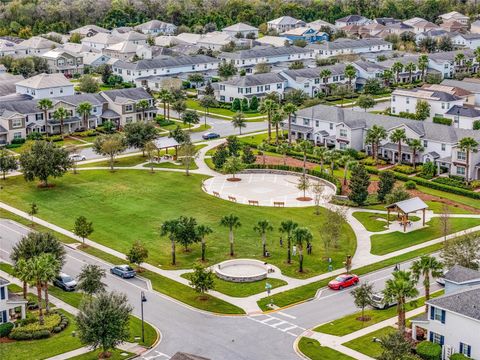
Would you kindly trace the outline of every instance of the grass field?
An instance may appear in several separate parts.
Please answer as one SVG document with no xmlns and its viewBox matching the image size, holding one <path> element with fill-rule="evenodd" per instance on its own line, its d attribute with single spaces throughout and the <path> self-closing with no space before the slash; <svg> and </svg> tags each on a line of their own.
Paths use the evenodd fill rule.
<svg viewBox="0 0 480 360">
<path fill-rule="evenodd" d="M 356 219 L 360 221 L 367 231 L 374 232 L 379 232 L 383 231 L 388 230 L 387 225 L 386 219 L 388 218 L 386 214 L 363 212 L 359 211 L 352 214 Z M 415 216 L 409 216 L 410 221 L 417 221 L 421 219 Z M 391 213 L 390 217 L 390 221 L 392 221 L 397 217 Z M 385 219 L 383 221 L 378 219 Z"/>
<path fill-rule="evenodd" d="M 232 117 L 235 113 L 236 112 L 229 110 L 231 109 L 217 108 L 210 108 L 209 111 L 209 115 L 213 116 L 215 115 L 219 115 Z M 203 112 L 206 110 L 198 104 L 198 102 L 192 99 L 187 99 L 186 102 L 187 108 L 200 111 Z M 255 113 L 244 113 L 246 119 L 256 117 L 264 116 L 265 115 L 257 112 L 253 112 Z M 263 120 L 265 119 L 259 119 L 259 121 Z M 202 114 L 204 113 L 200 114 L 198 115 L 204 115 Z"/>
<path fill-rule="evenodd" d="M 358 338 L 343 344 L 343 345 L 359 352 L 368 356 L 375 358 L 382 354 L 382 350 L 381 345 L 377 342 L 372 341 L 373 337 L 379 338 L 392 332 L 396 331 L 396 329 L 392 327 L 386 327 L 370 333 Z"/>
<path fill-rule="evenodd" d="M 135 166 L 148 161 L 148 158 L 141 155 L 140 153 L 139 155 L 135 155 L 118 158 L 115 159 L 114 164 L 115 167 L 130 167 Z M 99 167 L 110 167 L 110 160 L 102 160 L 100 161 L 83 164 L 78 165 L 78 168 Z"/>
<path fill-rule="evenodd" d="M 163 221 L 175 218 L 181 215 L 196 217 L 198 223 L 210 225 L 214 231 L 207 239 L 207 257 L 210 264 L 229 258 L 228 230 L 218 224 L 222 216 L 232 213 L 238 216 L 243 226 L 235 230 L 236 257 L 262 258 L 260 237 L 252 229 L 257 220 L 267 219 L 273 224 L 274 231 L 268 235 L 267 245 L 271 255 L 269 262 L 279 266 L 286 275 L 301 277 L 309 277 L 326 271 L 328 267 L 319 237 L 326 209 L 322 209 L 321 215 L 314 215 L 314 208 L 278 208 L 254 207 L 233 203 L 212 197 L 201 190 L 201 181 L 206 177 L 197 175 L 186 176 L 182 173 L 158 172 L 153 175 L 145 171 L 125 170 L 112 173 L 104 170 L 81 171 L 78 175 L 67 174 L 63 178 L 51 180 L 56 186 L 49 189 L 39 189 L 36 183 L 25 183 L 22 177 L 12 177 L 3 182 L 2 201 L 26 211 L 34 201 L 40 210 L 37 216 L 71 230 L 77 217 L 83 215 L 93 221 L 94 231 L 90 238 L 124 253 L 128 251 L 135 240 L 141 240 L 150 251 L 149 262 L 167 269 L 173 268 L 170 264 L 170 243 L 167 237 L 160 237 L 159 228 Z M 281 221 L 291 219 L 298 222 L 300 226 L 308 226 L 313 233 L 314 255 L 305 257 L 304 264 L 306 270 L 302 275 L 297 272 L 298 263 L 295 257 L 290 265 L 285 264 L 286 252 L 284 248 L 280 248 L 278 227 Z M 343 267 L 342 261 L 347 253 L 354 253 L 356 244 L 355 236 L 351 228 L 345 222 L 338 248 L 331 252 L 334 268 Z M 194 244 L 188 252 L 178 247 L 177 252 L 177 268 L 190 268 L 200 257 L 200 244 Z"/>
<path fill-rule="evenodd" d="M 372 235 L 371 240 L 372 247 L 371 249 L 371 253 L 377 255 L 383 255 L 401 249 L 442 237 L 443 235 L 441 229 L 440 218 L 434 218 L 425 224 L 429 227 L 406 233 L 400 232 L 398 231 L 386 234 Z M 480 219 L 470 218 L 450 218 L 450 229 L 449 233 L 455 233 L 473 227 L 480 225 Z"/>
<path fill-rule="evenodd" d="M 328 347 L 323 347 L 317 340 L 305 337 L 302 337 L 299 341 L 298 346 L 299 350 L 308 358 L 312 360 L 354 360 L 350 356 L 346 355 Z"/>
</svg>

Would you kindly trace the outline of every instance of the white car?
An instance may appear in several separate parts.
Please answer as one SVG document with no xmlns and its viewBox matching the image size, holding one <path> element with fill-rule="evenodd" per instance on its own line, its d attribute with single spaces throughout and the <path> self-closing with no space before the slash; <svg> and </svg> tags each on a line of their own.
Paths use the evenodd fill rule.
<svg viewBox="0 0 480 360">
<path fill-rule="evenodd" d="M 372 304 L 371 304 L 374 308 L 381 309 L 386 309 L 397 304 L 397 302 L 395 301 L 391 303 L 386 303 L 384 299 L 384 294 L 381 292 L 376 292 L 378 293 L 374 293 L 372 297 Z"/>
<path fill-rule="evenodd" d="M 84 155 L 76 154 L 72 154 L 74 155 L 70 155 L 70 159 L 74 161 L 75 162 L 82 161 L 86 160 L 86 157 Z"/>
</svg>

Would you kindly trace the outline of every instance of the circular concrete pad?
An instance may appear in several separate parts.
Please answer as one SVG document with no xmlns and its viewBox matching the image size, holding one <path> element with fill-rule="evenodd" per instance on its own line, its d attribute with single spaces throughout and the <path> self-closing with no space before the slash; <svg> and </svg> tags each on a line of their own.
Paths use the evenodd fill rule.
<svg viewBox="0 0 480 360">
<path fill-rule="evenodd" d="M 204 183 L 204 190 L 210 194 L 234 202 L 245 204 L 249 204 L 249 201 L 258 201 L 258 206 L 282 206 L 281 203 L 286 207 L 294 207 L 313 206 L 315 196 L 310 190 L 306 192 L 306 196 L 313 199 L 309 201 L 300 201 L 296 199 L 303 196 L 303 191 L 298 190 L 297 186 L 299 182 L 300 176 L 296 175 L 261 173 L 246 173 L 235 175 L 242 180 L 233 182 L 226 180 L 232 175 L 221 175 L 208 179 Z M 326 203 L 335 192 L 330 186 L 325 186 L 323 192 L 321 200 L 322 204 Z M 317 180 L 310 180 L 311 185 Z M 317 181 L 322 182 L 321 178 Z"/>
</svg>

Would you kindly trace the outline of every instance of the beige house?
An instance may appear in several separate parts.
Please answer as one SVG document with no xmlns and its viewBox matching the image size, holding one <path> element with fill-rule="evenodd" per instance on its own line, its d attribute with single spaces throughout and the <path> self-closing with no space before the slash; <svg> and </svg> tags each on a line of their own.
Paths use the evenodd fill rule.
<svg viewBox="0 0 480 360">
<path fill-rule="evenodd" d="M 41 57 L 47 60 L 50 72 L 55 73 L 61 73 L 65 75 L 82 74 L 84 65 L 83 62 L 83 56 L 60 48 L 56 48 L 49 51 L 42 55 Z"/>
</svg>

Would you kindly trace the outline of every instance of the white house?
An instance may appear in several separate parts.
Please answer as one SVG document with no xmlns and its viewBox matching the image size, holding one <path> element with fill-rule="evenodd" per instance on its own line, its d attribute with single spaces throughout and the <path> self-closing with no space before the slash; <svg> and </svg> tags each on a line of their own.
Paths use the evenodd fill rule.
<svg viewBox="0 0 480 360">
<path fill-rule="evenodd" d="M 466 268 L 460 265 L 455 265 L 447 271 L 443 276 L 445 284 L 445 294 L 449 294 L 474 286 L 480 285 L 480 272 L 472 269 Z"/>
<path fill-rule="evenodd" d="M 426 101 L 430 107 L 430 115 L 428 119 L 433 119 L 433 117 L 442 117 L 454 106 L 463 106 L 463 100 L 458 96 L 445 92 L 425 89 L 421 89 L 397 89 L 392 92 L 391 99 L 391 110 L 392 114 L 409 113 L 414 114 L 416 111 L 416 106 L 419 100 Z"/>
<path fill-rule="evenodd" d="M 39 36 L 35 36 L 23 41 L 16 45 L 16 52 L 17 56 L 23 56 L 34 55 L 39 56 L 57 47 L 61 47 L 61 44 L 52 41 Z"/>
<path fill-rule="evenodd" d="M 9 281 L 5 279 L 0 277 L 0 324 L 11 322 L 15 319 L 15 310 L 20 308 L 20 313 L 21 319 L 25 319 L 26 315 L 26 305 L 28 301 L 23 299 L 23 298 L 14 294 L 9 294 L 8 287 Z"/>
<path fill-rule="evenodd" d="M 469 34 L 458 34 L 452 38 L 452 41 L 454 45 L 461 47 L 468 48 L 473 50 L 477 49 L 480 45 L 480 34 L 471 33 Z"/>
<path fill-rule="evenodd" d="M 233 37 L 238 36 L 236 35 L 241 34 L 242 37 L 253 36 L 254 38 L 258 38 L 259 32 L 258 28 L 252 26 L 244 23 L 239 23 L 223 28 L 221 31 Z M 249 35 L 252 34 L 254 35 Z"/>
<path fill-rule="evenodd" d="M 0 57 L 9 56 L 15 56 L 16 54 L 16 45 L 15 43 L 4 39 L 0 39 Z"/>
<path fill-rule="evenodd" d="M 443 22 L 453 20 L 458 22 L 464 25 L 466 25 L 468 26 L 469 21 L 469 17 L 460 13 L 456 11 L 451 11 L 453 12 L 446 13 L 439 16 L 439 17 Z"/>
<path fill-rule="evenodd" d="M 177 29 L 177 27 L 173 24 L 157 20 L 152 20 L 136 26 L 135 30 L 139 31 L 147 35 L 174 35 Z"/>
<path fill-rule="evenodd" d="M 194 56 L 182 56 L 167 58 L 140 60 L 135 63 L 127 62 L 119 60 L 113 64 L 112 68 L 114 73 L 121 76 L 126 81 L 130 81 L 132 82 L 141 77 L 147 77 L 153 75 L 170 75 L 186 73 L 200 72 L 204 72 L 217 69 L 220 61 L 216 58 L 203 55 L 196 55 Z"/>
<path fill-rule="evenodd" d="M 472 50 L 470 49 L 464 49 L 462 50 L 451 51 L 445 52 L 441 52 L 429 54 L 428 59 L 429 59 L 428 68 L 436 71 L 441 74 L 443 78 L 452 78 L 457 71 L 465 70 L 465 65 L 469 59 L 472 61 L 473 67 L 469 70 L 475 71 L 478 64 Z M 456 63 L 455 59 L 457 54 L 462 53 L 464 57 L 461 64 Z"/>
<path fill-rule="evenodd" d="M 480 107 L 480 83 L 479 79 L 473 78 L 465 78 L 461 82 L 460 80 L 448 79 L 444 79 L 441 83 L 442 86 L 448 86 L 457 88 L 462 89 L 467 92 L 471 94 L 465 100 L 464 104 Z"/>
<path fill-rule="evenodd" d="M 306 48 L 313 50 L 318 57 L 323 58 L 340 55 L 353 54 L 377 52 L 392 50 L 392 44 L 380 38 L 354 39 L 341 38 L 334 41 L 321 44 L 309 44 Z"/>
<path fill-rule="evenodd" d="M 442 359 L 448 359 L 449 356 L 455 353 L 459 353 L 463 354 L 469 358 L 476 359 L 480 358 L 480 345 L 478 338 L 480 331 L 480 309 L 478 305 L 480 302 L 480 287 L 473 287 L 464 289 L 435 298 L 427 301 L 428 309 L 427 313 L 411 320 L 412 324 L 412 336 L 415 340 L 419 331 L 419 327 L 426 334 L 426 340 L 442 345 Z"/>
<path fill-rule="evenodd" d="M 109 33 L 110 31 L 97 25 L 89 24 L 76 29 L 70 31 L 69 33 L 72 34 L 78 33 L 81 37 L 91 37 L 99 33 Z"/>
<path fill-rule="evenodd" d="M 359 26 L 364 25 L 366 25 L 372 22 L 371 20 L 363 16 L 359 15 L 348 15 L 348 16 L 338 19 L 335 21 L 335 25 L 337 28 L 341 28 L 346 26 L 355 25 Z"/>
<path fill-rule="evenodd" d="M 93 48 L 99 50 L 101 50 L 111 45 L 118 43 L 122 41 L 122 39 L 117 36 L 114 35 L 109 33 L 105 33 L 101 32 L 91 36 L 92 37 L 86 37 L 81 40 L 81 43 L 88 47 Z"/>
<path fill-rule="evenodd" d="M 279 33 L 281 33 L 298 27 L 302 27 L 306 25 L 306 24 L 303 20 L 299 20 L 289 16 L 284 16 L 267 22 L 267 26 L 268 30 L 273 30 Z"/>
<path fill-rule="evenodd" d="M 59 73 L 49 74 L 43 73 L 23 80 L 16 83 L 16 92 L 20 94 L 26 94 L 31 96 L 35 99 L 49 98 L 62 96 L 73 95 L 74 93 L 74 84 L 69 81 L 63 74 Z"/>
<path fill-rule="evenodd" d="M 459 128 L 466 129 L 474 129 L 474 125 L 480 125 L 480 110 L 471 106 L 464 105 L 462 106 L 455 105 L 448 111 L 443 116 L 452 120 L 452 125 Z"/>
</svg>

